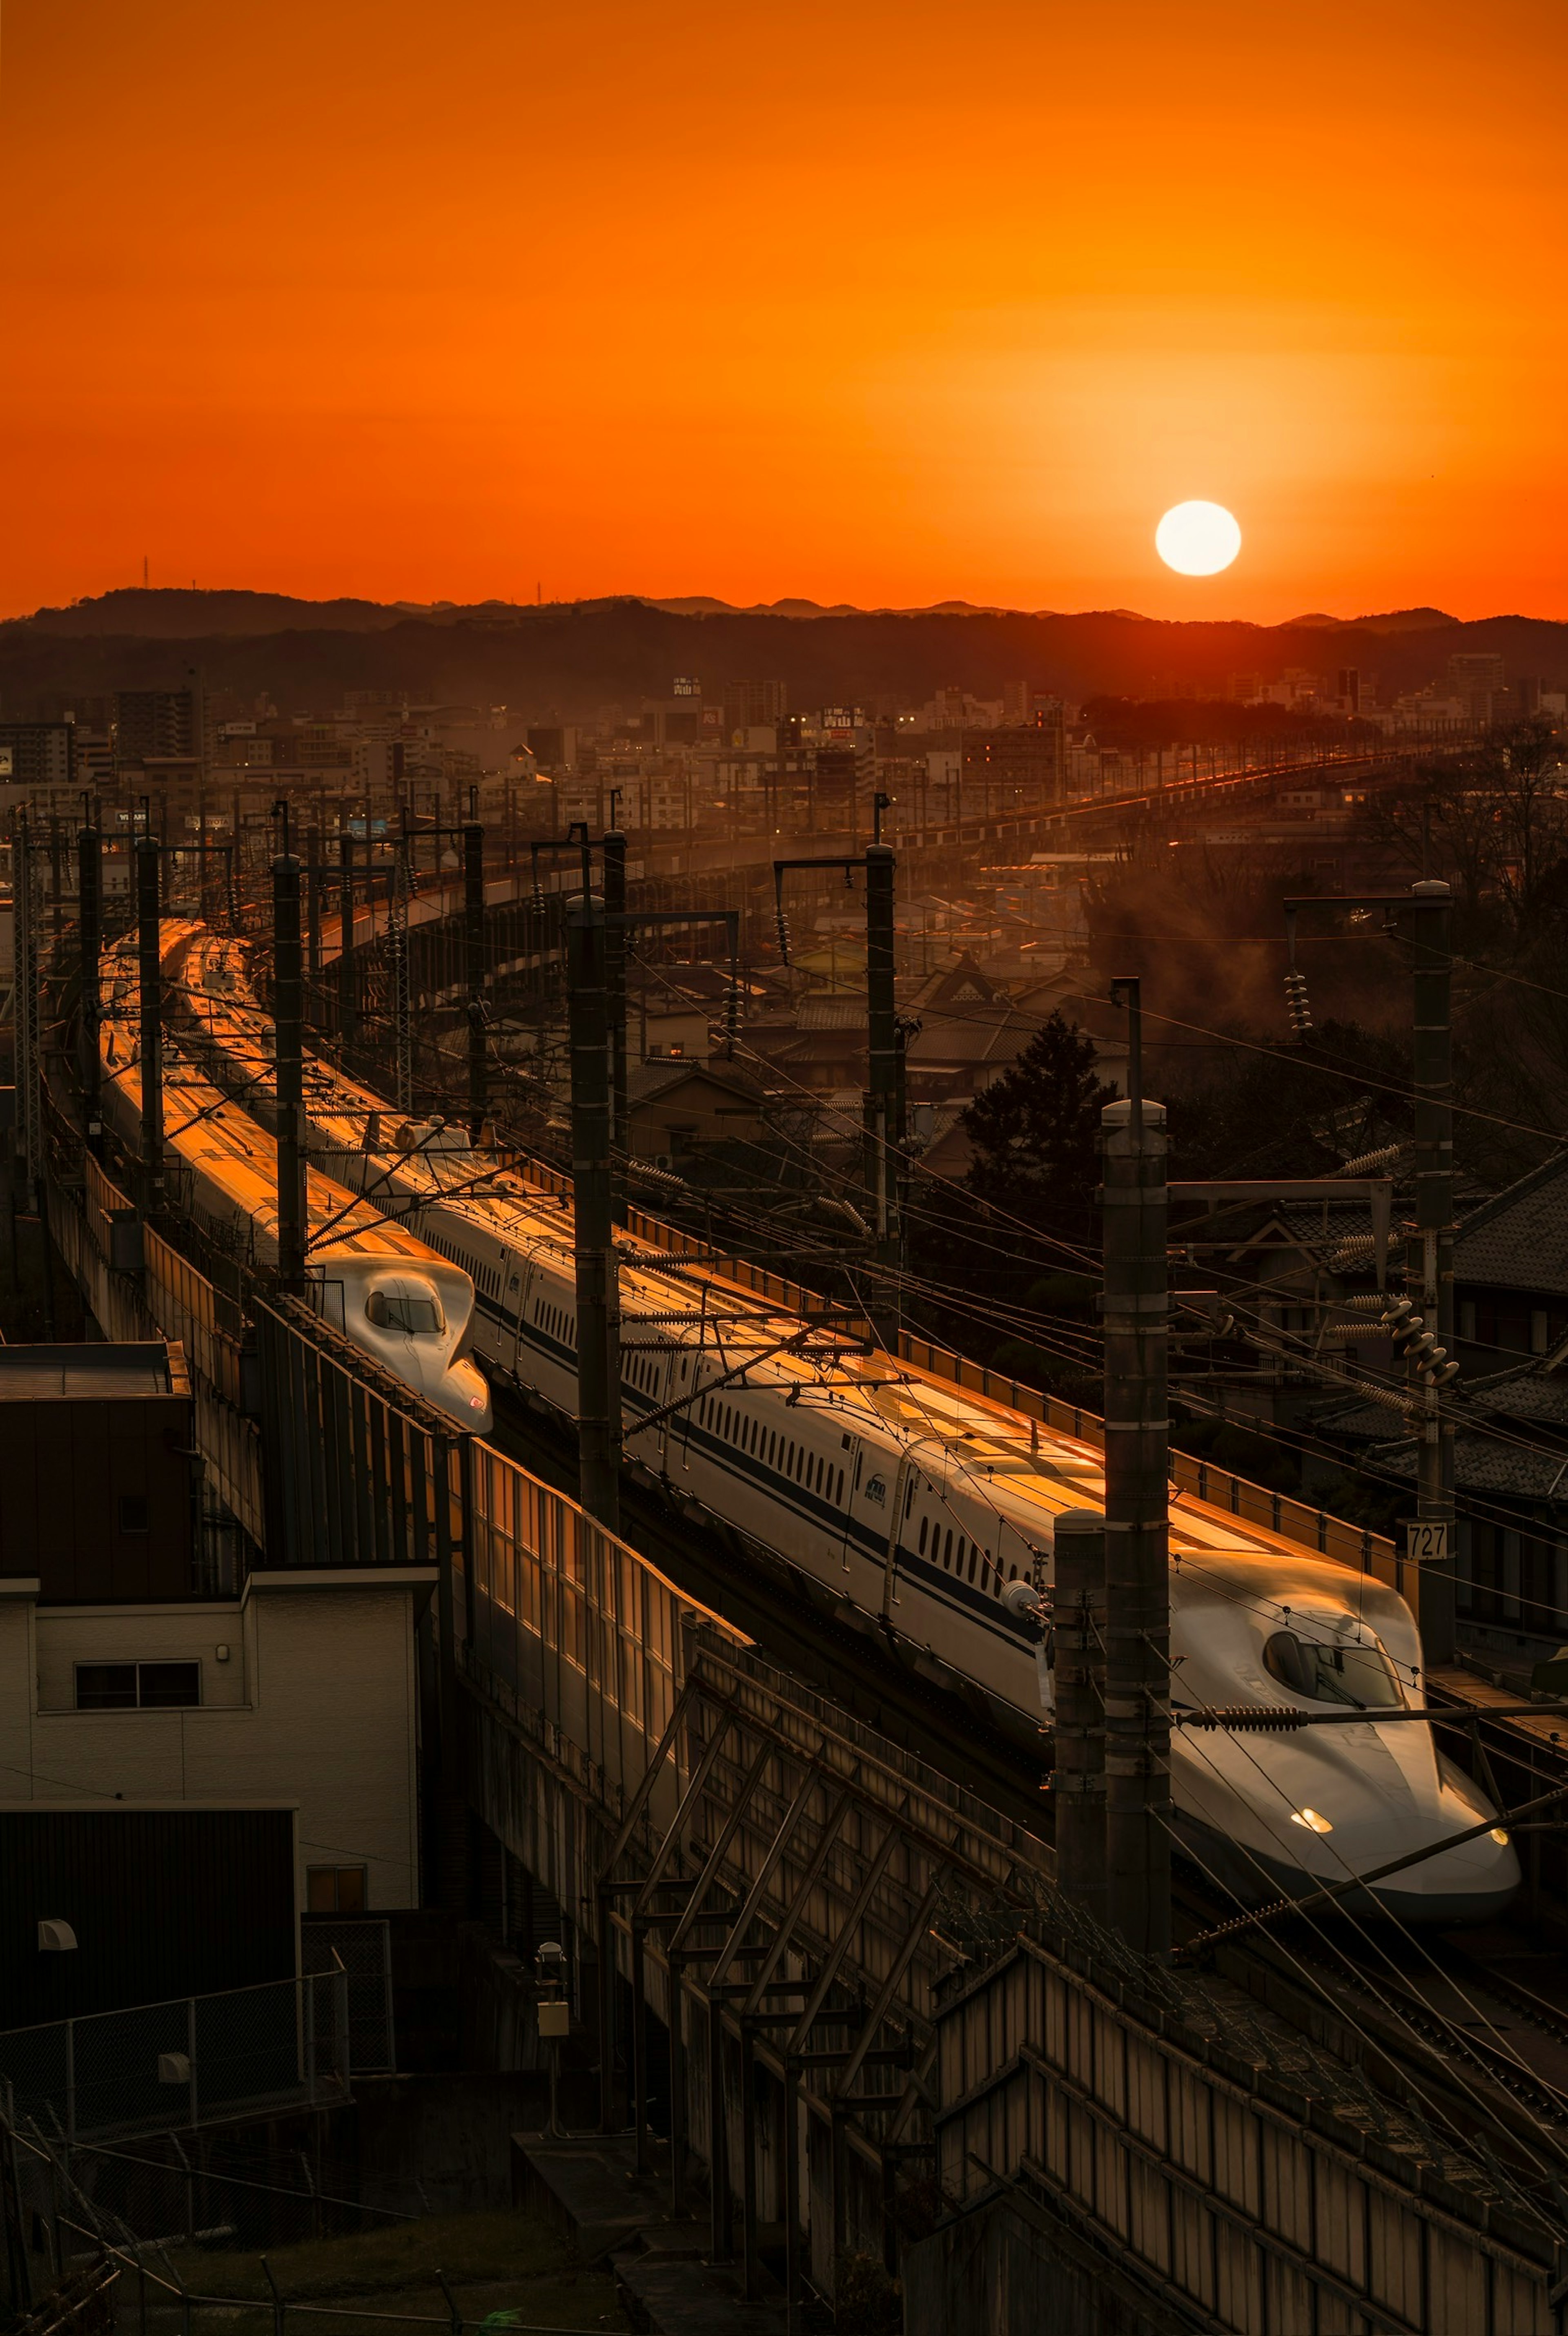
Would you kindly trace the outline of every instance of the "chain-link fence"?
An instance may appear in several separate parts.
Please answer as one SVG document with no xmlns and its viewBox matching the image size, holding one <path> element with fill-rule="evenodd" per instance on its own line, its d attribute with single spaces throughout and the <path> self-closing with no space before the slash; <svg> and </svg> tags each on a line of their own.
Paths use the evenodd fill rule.
<svg viewBox="0 0 1568 2336">
<path fill-rule="evenodd" d="M 345 1975 L 349 2066 L 355 2073 L 393 2073 L 397 2067 L 394 2023 L 390 1925 L 385 1920 L 362 1917 L 342 1920 L 310 1917 L 302 1925 L 302 1961 L 306 1974 L 326 1976 L 340 1971 Z"/>
<path fill-rule="evenodd" d="M 191 2129 L 239 2117 L 335 2104 L 348 2096 L 355 2021 L 350 1988 L 358 1984 L 362 2033 L 373 2024 L 365 1997 L 379 1983 L 367 1972 L 352 1981 L 335 1957 L 333 1970 L 239 1990 L 85 2016 L 0 2034 L 0 2095 L 11 2117 L 68 2141 Z M 378 2034 L 390 2040 L 390 2005 L 381 2011 Z M 384 1998 L 391 1993 L 384 1973 L 379 1982 Z"/>
</svg>

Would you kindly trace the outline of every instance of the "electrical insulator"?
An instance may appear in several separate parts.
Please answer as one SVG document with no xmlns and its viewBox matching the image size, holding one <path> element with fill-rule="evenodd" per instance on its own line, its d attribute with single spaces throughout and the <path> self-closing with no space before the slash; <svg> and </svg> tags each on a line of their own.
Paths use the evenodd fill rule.
<svg viewBox="0 0 1568 2336">
<path fill-rule="evenodd" d="M 775 912 L 777 936 L 782 962 L 786 966 L 790 964 L 791 939 L 788 920 L 781 906 Z"/>
<path fill-rule="evenodd" d="M 1313 1025 L 1304 974 L 1292 968 L 1285 975 L 1284 981 L 1291 1038 L 1300 1041 L 1312 1035 Z"/>
<path fill-rule="evenodd" d="M 1397 1356 L 1403 1356 L 1424 1329 L 1424 1319 L 1415 1313 L 1408 1299 L 1400 1299 L 1387 1306 L 1379 1327 L 1388 1333 Z"/>
</svg>

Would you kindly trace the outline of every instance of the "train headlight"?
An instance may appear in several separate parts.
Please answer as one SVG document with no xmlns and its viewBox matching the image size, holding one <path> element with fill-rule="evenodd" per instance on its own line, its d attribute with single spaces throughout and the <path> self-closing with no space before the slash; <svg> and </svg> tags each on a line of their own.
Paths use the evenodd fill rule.
<svg viewBox="0 0 1568 2336">
<path fill-rule="evenodd" d="M 476 1395 L 470 1397 L 470 1408 L 481 1412 L 486 1408 L 485 1400 L 482 1397 Z"/>
<path fill-rule="evenodd" d="M 1510 1835 L 1506 1829 L 1501 1826 L 1491 1829 L 1490 1839 L 1500 1847 L 1509 1846 Z"/>
<path fill-rule="evenodd" d="M 1292 1814 L 1291 1821 L 1318 1835 L 1329 1835 L 1333 1829 L 1331 1822 L 1320 1814 L 1309 1807 Z"/>
</svg>

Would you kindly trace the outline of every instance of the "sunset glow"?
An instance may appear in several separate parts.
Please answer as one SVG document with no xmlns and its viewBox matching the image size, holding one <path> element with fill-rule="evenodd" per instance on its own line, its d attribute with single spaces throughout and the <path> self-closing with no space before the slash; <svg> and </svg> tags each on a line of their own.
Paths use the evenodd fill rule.
<svg viewBox="0 0 1568 2336">
<path fill-rule="evenodd" d="M 1568 483 L 1559 457 L 1568 148 L 1558 122 L 1568 15 L 1536 0 L 1477 14 L 1450 1 L 1266 13 L 1222 0 L 1179 11 L 1136 0 L 1075 13 L 1001 0 L 966 8 L 696 0 L 672 15 L 615 0 L 554 11 L 477 0 L 76 1 L 13 0 L 4 17 L 0 610 L 151 579 L 423 599 L 691 592 L 914 606 L 937 599 L 1192 615 L 1193 591 L 1155 556 L 1153 518 L 1194 490 L 1245 514 L 1247 556 L 1206 594 L 1203 614 L 1264 618 L 1407 606 L 1568 615 Z"/>
</svg>

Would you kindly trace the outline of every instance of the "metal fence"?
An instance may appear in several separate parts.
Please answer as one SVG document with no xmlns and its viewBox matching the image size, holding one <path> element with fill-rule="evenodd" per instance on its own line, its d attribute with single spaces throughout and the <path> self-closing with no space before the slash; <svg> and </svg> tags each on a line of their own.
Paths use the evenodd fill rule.
<svg viewBox="0 0 1568 2336">
<path fill-rule="evenodd" d="M 1344 2336 L 1546 2336 L 1563 2328 L 1568 2253 L 1559 2221 L 1520 2197 L 1517 2184 L 1434 2135 L 1409 2103 L 1395 2107 L 1345 2067 L 1294 2038 L 1290 2067 L 1244 2010 L 1208 2020 L 1173 1987 L 1165 2002 L 1142 2001 L 1112 1974 L 1082 1970 L 1033 1938 L 1021 1938 L 997 1961 L 953 1982 L 938 2016 L 939 2175 L 946 2199 L 962 2214 L 1017 2195 L 1027 2224 L 1031 2202 L 1134 2270 L 1177 2327 L 1254 2330 L 1263 2336 L 1344 2331 Z M 914 2323 L 923 2336 L 1033 2326 L 1034 2317 L 976 2315 L 938 2288 Z"/>
<path fill-rule="evenodd" d="M 341 2102 L 348 2097 L 351 2069 L 349 1980 L 342 1970 L 64 2020 L 0 2033 L 0 2077 L 9 2117 L 72 2145 L 89 2138 L 198 2128 L 207 2124 Z"/>
</svg>

